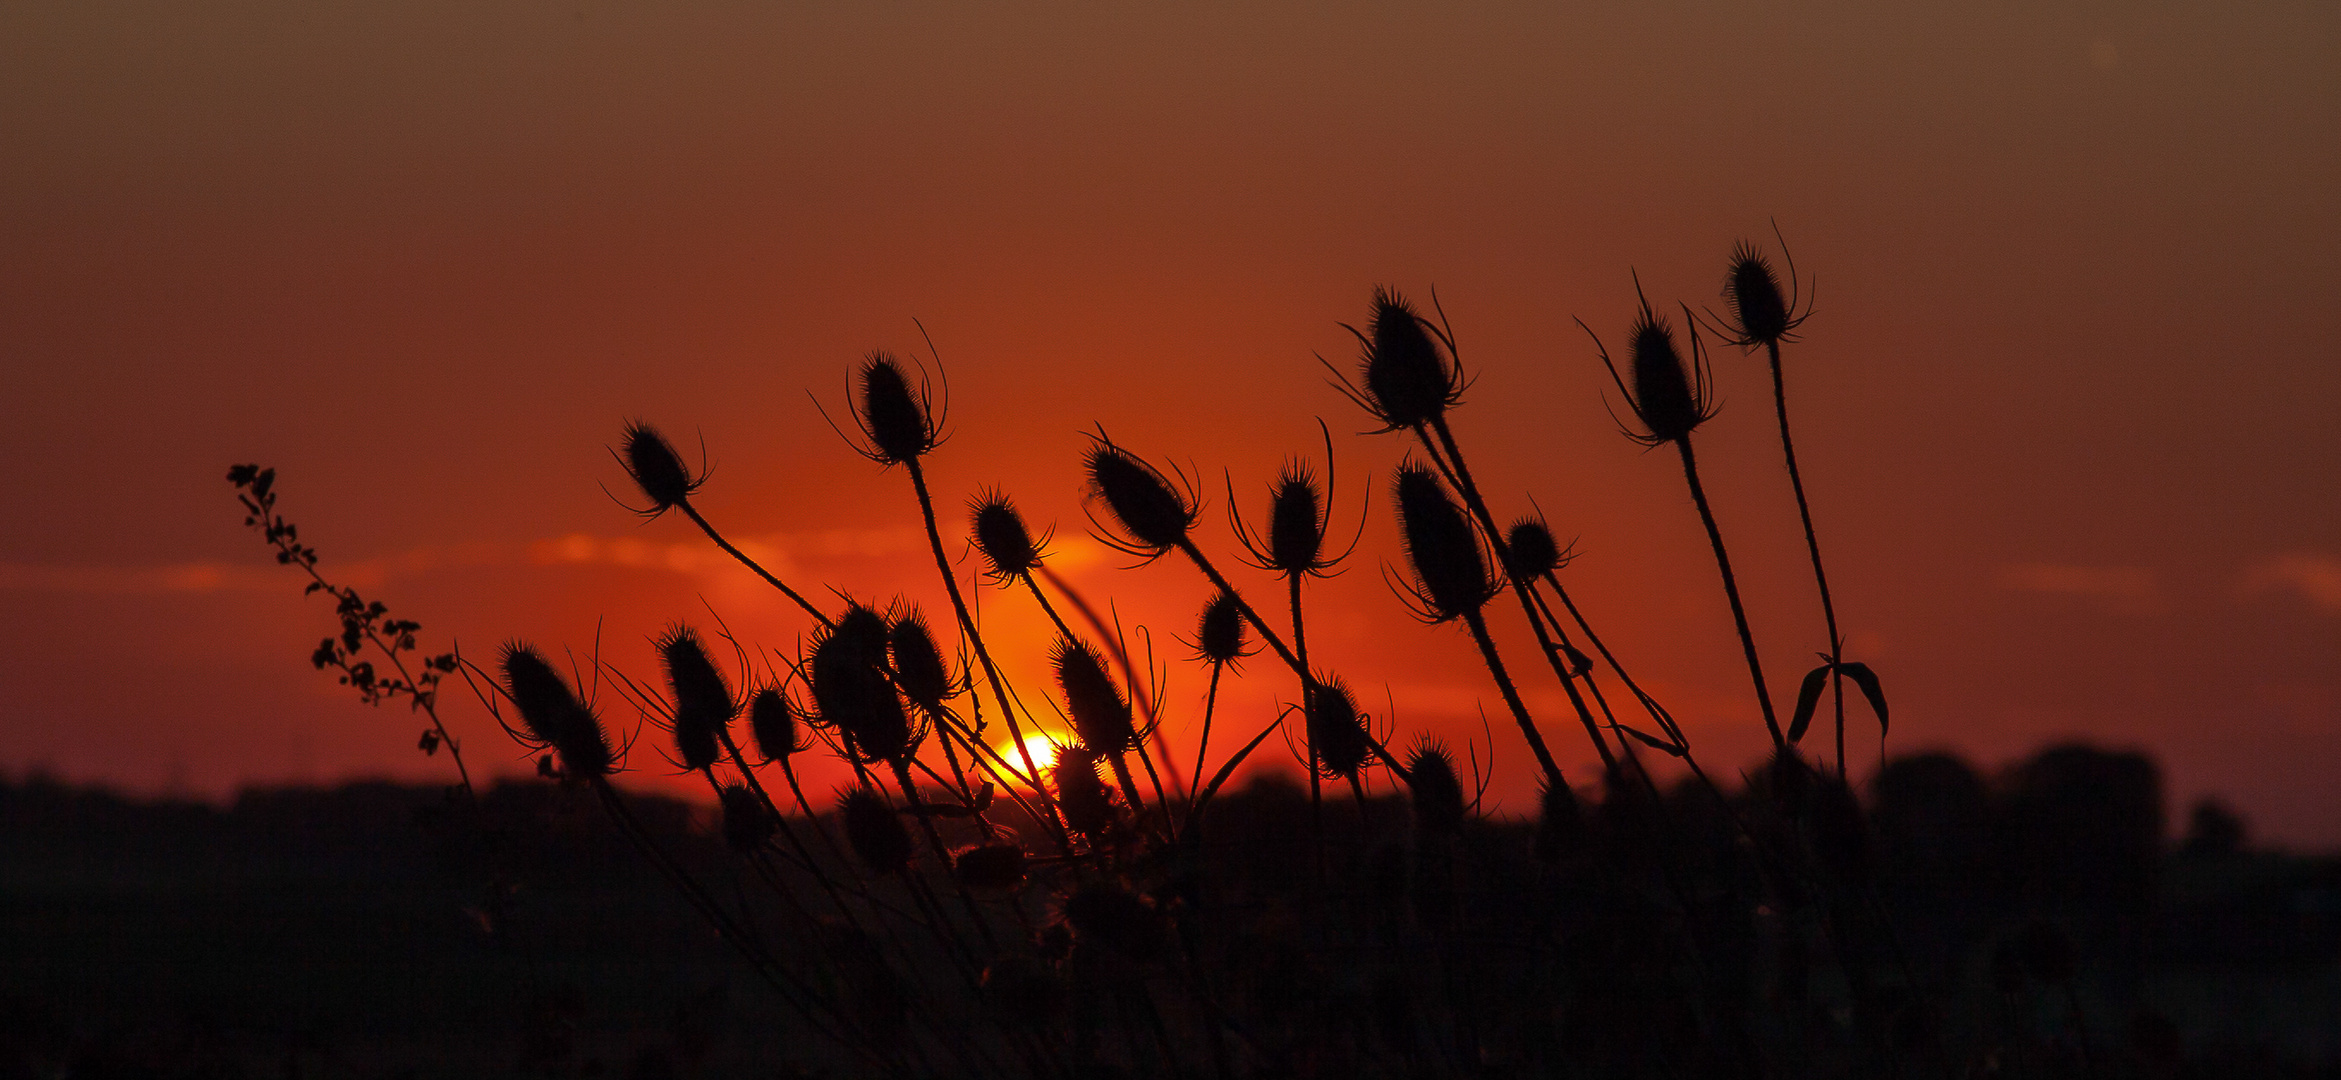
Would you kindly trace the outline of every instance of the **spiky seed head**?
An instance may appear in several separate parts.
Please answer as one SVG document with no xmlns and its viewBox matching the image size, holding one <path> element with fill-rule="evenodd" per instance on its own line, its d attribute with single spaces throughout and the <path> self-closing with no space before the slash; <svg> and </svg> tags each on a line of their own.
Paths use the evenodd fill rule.
<svg viewBox="0 0 2341 1080">
<path fill-rule="evenodd" d="M 868 760 L 906 760 L 913 746 L 911 721 L 888 676 L 887 661 L 889 628 L 883 616 L 865 605 L 852 602 L 829 630 L 814 640 L 811 667 L 812 696 L 823 721 L 844 733 L 855 751 Z"/>
<path fill-rule="evenodd" d="M 1811 801 L 1810 833 L 1814 852 L 1823 864 L 1842 879 L 1857 880 L 1865 876 L 1871 864 L 1871 843 L 1869 829 L 1858 800 L 1848 785 L 1834 776 L 1825 774 L 1815 783 Z"/>
<path fill-rule="evenodd" d="M 1111 678 L 1099 653 L 1085 642 L 1060 638 L 1051 654 L 1056 676 L 1066 698 L 1068 715 L 1085 748 L 1106 755 L 1125 753 L 1135 748 L 1136 738 L 1131 706 Z"/>
<path fill-rule="evenodd" d="M 740 710 L 725 679 L 710 660 L 692 628 L 678 625 L 666 632 L 656 643 L 675 699 L 674 730 L 678 750 L 687 769 L 696 770 L 711 767 L 720 755 L 721 733 Z"/>
<path fill-rule="evenodd" d="M 1541 861 L 1557 866 L 1576 862 L 1589 851 L 1590 839 L 1583 812 L 1575 794 L 1567 785 L 1548 782 L 1540 794 L 1540 810 L 1535 841 L 1535 853 Z"/>
<path fill-rule="evenodd" d="M 1099 773 L 1100 755 L 1085 747 L 1067 746 L 1060 748 L 1050 772 L 1057 795 L 1058 805 L 1070 827 L 1083 835 L 1096 837 L 1111 831 L 1115 822 L 1115 808 L 1112 792 Z"/>
<path fill-rule="evenodd" d="M 759 752 L 768 760 L 784 761 L 803 748 L 796 707 L 775 688 L 765 687 L 755 694 L 749 707 L 750 727 Z"/>
<path fill-rule="evenodd" d="M 1099 881 L 1079 888 L 1064 900 L 1064 914 L 1079 940 L 1095 941 L 1135 962 L 1150 963 L 1163 955 L 1169 936 L 1169 923 L 1144 897 L 1116 883 Z"/>
<path fill-rule="evenodd" d="M 893 809 L 876 793 L 867 788 L 854 788 L 845 793 L 839 804 L 839 812 L 849 845 L 866 867 L 878 874 L 892 873 L 907 868 L 913 853 L 913 842 L 909 832 Z"/>
<path fill-rule="evenodd" d="M 646 422 L 632 421 L 624 427 L 622 461 L 629 474 L 651 503 L 649 513 L 656 514 L 685 502 L 698 486 L 701 480 L 693 476 L 666 438 Z"/>
<path fill-rule="evenodd" d="M 1019 845 L 1009 842 L 995 842 L 970 848 L 957 854 L 954 868 L 955 874 L 962 883 L 972 888 L 996 890 L 1013 889 L 1024 881 L 1027 869 L 1025 853 Z"/>
<path fill-rule="evenodd" d="M 860 370 L 859 419 L 878 460 L 889 465 L 910 461 L 931 451 L 938 442 L 936 429 L 922 396 L 914 392 L 900 362 L 888 352 L 871 352 Z"/>
<path fill-rule="evenodd" d="M 993 492 L 980 497 L 971 510 L 971 528 L 976 545 L 987 561 L 991 578 L 1004 583 L 1028 574 L 1041 563 L 1043 552 L 1028 529 L 1020 513 L 1006 496 Z"/>
<path fill-rule="evenodd" d="M 1148 553 L 1161 553 L 1183 542 L 1196 522 L 1197 512 L 1191 501 L 1156 469 L 1126 451 L 1100 438 L 1086 456 L 1085 465 L 1093 494 L 1102 499 L 1126 535 L 1127 546 Z"/>
<path fill-rule="evenodd" d="M 1318 569 L 1326 527 L 1322 497 L 1315 478 L 1303 465 L 1292 463 L 1287 465 L 1273 492 L 1269 521 L 1269 532 L 1264 561 L 1270 570 L 1284 574 L 1298 574 Z"/>
<path fill-rule="evenodd" d="M 583 778 L 605 775 L 610 771 L 614 756 L 597 717 L 577 698 L 566 679 L 550 666 L 539 652 L 525 643 L 513 642 L 505 645 L 501 660 L 506 690 L 529 733 L 537 743 L 554 748 L 567 775 Z"/>
<path fill-rule="evenodd" d="M 1506 548 L 1507 570 L 1515 581 L 1531 581 L 1564 565 L 1565 557 L 1546 524 L 1539 517 L 1527 516 L 1515 522 L 1506 533 Z"/>
<path fill-rule="evenodd" d="M 719 801 L 722 817 L 722 831 L 727 845 L 737 852 L 746 853 L 760 849 L 775 833 L 777 826 L 770 810 L 763 800 L 744 784 L 730 783 L 719 788 Z"/>
<path fill-rule="evenodd" d="M 1362 365 L 1363 391 L 1372 410 L 1391 428 L 1408 427 L 1437 419 L 1461 399 L 1462 377 L 1428 324 L 1402 296 L 1389 288 L 1376 288 L 1368 331 L 1370 340 Z"/>
<path fill-rule="evenodd" d="M 918 611 L 912 610 L 895 621 L 889 632 L 889 646 L 897 686 L 913 704 L 931 713 L 941 710 L 945 701 L 957 695 L 955 682 L 924 618 Z"/>
<path fill-rule="evenodd" d="M 1417 745 L 1409 757 L 1408 768 L 1414 814 L 1418 829 L 1428 833 L 1450 835 L 1459 832 L 1467 813 L 1465 796 L 1450 754 L 1437 742 L 1426 739 Z"/>
<path fill-rule="evenodd" d="M 1401 466 L 1396 476 L 1395 497 L 1401 521 L 1405 551 L 1414 572 L 1417 595 L 1435 621 L 1450 620 L 1478 610 L 1497 591 L 1472 524 L 1447 493 L 1442 483 L 1427 468 L 1410 461 Z"/>
<path fill-rule="evenodd" d="M 1731 257 L 1725 285 L 1725 295 L 1742 342 L 1751 345 L 1770 345 L 1781 341 L 1789 332 L 1791 321 L 1787 301 L 1783 298 L 1779 281 L 1765 256 L 1753 245 L 1743 241 L 1736 245 Z"/>
<path fill-rule="evenodd" d="M 1200 658 L 1213 663 L 1230 663 L 1248 654 L 1244 616 L 1235 597 L 1223 592 L 1214 595 L 1201 611 L 1197 635 L 1197 647 Z"/>
<path fill-rule="evenodd" d="M 1318 767 L 1325 776 L 1352 779 L 1363 768 L 1371 751 L 1364 725 L 1365 718 L 1345 684 L 1338 677 L 1322 680 L 1311 679 L 1306 695 L 1305 717 L 1310 746 Z"/>
<path fill-rule="evenodd" d="M 1710 413 L 1678 348 L 1670 325 L 1645 307 L 1632 328 L 1631 370 L 1634 393 L 1633 408 L 1648 430 L 1648 439 L 1656 443 L 1683 439 L 1708 418 Z"/>
</svg>

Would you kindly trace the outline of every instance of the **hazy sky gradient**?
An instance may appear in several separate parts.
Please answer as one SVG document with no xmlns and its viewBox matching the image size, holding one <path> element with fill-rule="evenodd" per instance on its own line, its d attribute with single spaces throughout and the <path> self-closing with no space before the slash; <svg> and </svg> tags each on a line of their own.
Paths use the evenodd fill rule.
<svg viewBox="0 0 2341 1080">
<path fill-rule="evenodd" d="M 710 605 L 765 646 L 789 645 L 802 622 L 674 520 L 640 524 L 602 492 L 625 481 L 604 450 L 628 417 L 653 419 L 713 460 L 707 512 L 815 584 L 941 606 L 905 480 L 851 454 L 806 395 L 838 412 L 850 368 L 868 348 L 923 351 L 913 316 L 932 332 L 950 376 L 952 438 L 932 467 L 950 531 L 975 489 L 997 483 L 1057 532 L 1066 569 L 1175 660 L 1204 586 L 1171 562 L 1129 572 L 1084 537 L 1076 462 L 1089 426 L 1204 477 L 1216 549 L 1227 542 L 1223 471 L 1252 515 L 1285 453 L 1318 455 L 1316 416 L 1331 424 L 1347 492 L 1375 494 L 1355 568 L 1316 594 L 1311 647 L 1397 727 L 1468 741 L 1490 711 L 1505 806 L 1524 808 L 1530 764 L 1460 631 L 1409 624 L 1380 577 L 1397 552 L 1384 489 L 1403 448 L 1327 387 L 1315 353 L 1347 367 L 1373 285 L 1439 293 L 1477 379 L 1456 425 L 1501 516 L 1537 502 L 1582 551 L 1570 587 L 1725 772 L 1764 746 L 1708 554 L 1672 459 L 1618 437 L 1580 318 L 1620 346 L 1638 274 L 1655 302 L 1713 305 L 1731 243 L 1783 229 L 1820 303 L 1787 359 L 1801 451 L 1844 622 L 1895 698 L 1894 750 L 1953 747 L 1991 764 L 2066 737 L 2154 751 L 2178 801 L 2216 790 L 2281 842 L 2341 845 L 2341 345 L 2341 9 L 2327 3 L 2018 5 L 1407 5 L 52 4 L 0 10 L 0 500 L 0 769 L 213 793 L 247 780 L 438 774 L 401 714 L 366 712 L 303 661 L 331 615 L 240 529 L 223 472 L 244 459 L 279 466 L 288 510 L 336 571 L 475 654 L 516 633 L 652 672 L 647 636 Z M 1699 444 L 1779 694 L 1786 696 L 1822 641 L 1758 360 L 1717 353 L 1723 410 Z M 1039 698 L 1039 619 L 1012 595 L 983 599 Z M 1574 776 L 1592 777 L 1550 678 L 1525 680 Z M 483 767 L 525 766 L 467 700 L 451 712 Z M 1249 730 L 1292 688 L 1257 660 L 1233 707 Z M 1191 716 L 1202 676 L 1172 662 L 1168 707 Z"/>
</svg>

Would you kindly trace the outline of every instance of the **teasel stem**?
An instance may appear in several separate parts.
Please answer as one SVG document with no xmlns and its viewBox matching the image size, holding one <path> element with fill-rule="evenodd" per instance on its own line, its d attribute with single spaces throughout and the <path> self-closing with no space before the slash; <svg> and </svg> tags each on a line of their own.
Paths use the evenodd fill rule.
<svg viewBox="0 0 2341 1080">
<path fill-rule="evenodd" d="M 1826 578 L 1824 565 L 1792 441 L 1779 342 L 1776 338 L 1766 343 L 1773 384 L 1776 410 L 1785 460 L 1805 536 L 1823 611 L 1830 649 L 1832 696 L 1835 718 L 1835 749 L 1841 782 L 1847 777 L 1845 741 L 1845 716 L 1842 672 L 1837 668 L 1842 660 L 1843 642 L 1834 610 L 1832 594 Z"/>
<path fill-rule="evenodd" d="M 1513 713 L 1534 755 L 1551 783 L 1565 786 L 1566 782 L 1561 770 L 1553 758 L 1510 678 L 1498 654 L 1482 613 L 1476 609 L 1463 612 L 1463 617 L 1507 705 Z"/>
<path fill-rule="evenodd" d="M 1688 436 L 1674 440 L 1682 460 L 1687 482 L 1712 547 L 1741 642 L 1763 719 L 1778 751 L 1786 752 L 1788 745 L 1776 718 L 1757 651 L 1737 584 L 1719 528 L 1699 477 L 1694 452 Z"/>
<path fill-rule="evenodd" d="M 1002 678 L 978 630 L 960 589 L 941 541 L 931 498 L 920 457 L 911 457 L 904 462 L 912 480 L 934 557 L 963 633 L 971 643 L 993 692 L 1025 768 L 1025 775 L 1047 813 L 1043 815 L 1063 854 L 1070 854 L 1072 850 L 1070 835 L 1033 759 Z"/>
<path fill-rule="evenodd" d="M 1303 722 L 1303 742 L 1308 754 L 1312 838 L 1319 887 L 1323 886 L 1328 874 L 1324 837 L 1321 762 L 1317 754 L 1311 725 Z M 1314 687 L 1314 681 L 1308 665 L 1301 600 L 1301 575 L 1297 573 L 1286 574 L 1289 584 L 1289 601 L 1292 620 L 1294 653 L 1302 676 L 1301 697 L 1305 720 Z"/>
<path fill-rule="evenodd" d="M 1177 545 L 1219 591 L 1225 594 L 1235 603 L 1246 619 L 1286 664 L 1302 677 L 1305 686 L 1313 683 L 1313 678 L 1297 655 L 1229 582 L 1190 539 L 1181 539 Z M 1371 750 L 1400 781 L 1411 786 L 1411 777 L 1402 761 L 1368 731 L 1364 736 Z"/>
<path fill-rule="evenodd" d="M 1416 436 L 1464 498 L 1466 505 L 1489 539 L 1500 565 L 1510 566 L 1506 540 L 1478 490 L 1450 428 L 1442 415 L 1428 422 L 1439 438 L 1436 445 L 1421 425 L 1416 425 Z M 1562 683 L 1605 768 L 1615 765 L 1615 758 L 1556 649 L 1532 603 L 1530 583 L 1520 581 L 1505 575 L 1538 641 L 1540 649 Z"/>
<path fill-rule="evenodd" d="M 833 621 L 817 607 L 727 540 L 711 525 L 689 501 L 685 500 L 675 504 L 722 550 L 776 588 L 798 605 L 826 629 L 833 626 Z"/>
<path fill-rule="evenodd" d="M 1226 663 L 1214 659 L 1209 666 L 1211 670 L 1207 693 L 1205 710 L 1202 717 L 1194 775 L 1197 780 L 1188 793 L 1188 806 L 1187 817 L 1192 818 L 1201 796 L 1208 746 L 1220 678 Z"/>
</svg>

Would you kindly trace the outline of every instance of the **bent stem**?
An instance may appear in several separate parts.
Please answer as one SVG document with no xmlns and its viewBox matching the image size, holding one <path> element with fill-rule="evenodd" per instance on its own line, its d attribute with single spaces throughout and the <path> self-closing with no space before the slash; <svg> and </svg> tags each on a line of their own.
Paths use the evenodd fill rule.
<svg viewBox="0 0 2341 1080">
<path fill-rule="evenodd" d="M 1838 666 L 1842 660 L 1842 641 L 1824 566 L 1793 446 L 1786 402 L 1784 378 L 1778 340 L 1767 341 L 1768 358 L 1773 383 L 1776 411 L 1785 460 L 1806 540 L 1826 624 L 1835 722 L 1836 757 L 1841 782 L 1846 776 L 1844 696 L 1842 692 L 1843 675 Z"/>
<path fill-rule="evenodd" d="M 830 618 L 817 607 L 723 537 L 699 512 L 688 500 L 675 504 L 722 550 L 776 588 L 798 605 L 825 628 L 832 628 L 834 624 Z"/>
<path fill-rule="evenodd" d="M 1762 716 L 1778 751 L 1786 751 L 1787 743 L 1777 720 L 1739 590 L 1720 531 L 1699 477 L 1694 453 L 1688 436 L 1675 440 L 1682 460 L 1687 482 L 1713 550 L 1741 642 Z"/>
<path fill-rule="evenodd" d="M 1507 705 L 1513 713 L 1531 749 L 1551 784 L 1566 786 L 1562 773 L 1549 751 L 1511 680 L 1498 654 L 1481 612 L 1476 609 L 1464 612 L 1463 617 Z"/>
</svg>

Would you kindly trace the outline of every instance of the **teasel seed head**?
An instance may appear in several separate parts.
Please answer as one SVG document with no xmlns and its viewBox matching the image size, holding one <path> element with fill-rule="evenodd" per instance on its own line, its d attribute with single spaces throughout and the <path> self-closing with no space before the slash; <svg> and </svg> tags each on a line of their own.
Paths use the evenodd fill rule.
<svg viewBox="0 0 2341 1080">
<path fill-rule="evenodd" d="M 1426 737 L 1413 750 L 1408 760 L 1414 814 L 1418 829 L 1427 833 L 1450 835 L 1459 832 L 1467 814 L 1466 798 L 1449 753 L 1440 743 Z"/>
<path fill-rule="evenodd" d="M 930 402 L 924 387 L 914 392 L 900 361 L 886 351 L 871 352 L 860 370 L 857 419 L 869 442 L 869 456 L 883 464 L 892 465 L 911 461 L 933 450 L 940 440 L 937 426 L 929 410 Z"/>
<path fill-rule="evenodd" d="M 1767 259 L 1753 244 L 1743 241 L 1734 246 L 1726 276 L 1725 295 L 1740 343 L 1744 345 L 1771 345 L 1786 339 L 1793 327 L 1789 301 L 1783 298 L 1779 281 Z"/>
<path fill-rule="evenodd" d="M 1142 896 L 1116 883 L 1100 882 L 1082 886 L 1065 899 L 1063 907 L 1066 920 L 1071 924 L 1079 940 L 1095 941 L 1131 960 L 1147 964 L 1163 956 L 1169 939 L 1169 921 Z"/>
<path fill-rule="evenodd" d="M 849 845 L 863 864 L 876 874 L 889 874 L 908 867 L 914 849 L 911 835 L 896 813 L 879 795 L 867 788 L 858 787 L 845 792 L 838 807 Z"/>
<path fill-rule="evenodd" d="M 1368 333 L 1363 335 L 1365 350 L 1361 362 L 1360 390 L 1352 395 L 1391 430 L 1432 422 L 1460 402 L 1465 382 L 1459 365 L 1453 361 L 1451 340 L 1422 317 L 1397 291 L 1379 286 L 1374 293 Z"/>
<path fill-rule="evenodd" d="M 1216 594 L 1207 602 L 1200 615 L 1196 639 L 1197 657 L 1207 662 L 1231 664 L 1254 651 L 1247 643 L 1244 615 L 1234 596 L 1223 592 Z"/>
<path fill-rule="evenodd" d="M 1060 637 L 1051 656 L 1057 677 L 1066 699 L 1068 715 L 1085 748 L 1099 754 L 1120 754 L 1135 749 L 1137 740 L 1131 706 L 1106 670 L 1102 657 L 1088 643 Z"/>
<path fill-rule="evenodd" d="M 1093 446 L 1084 459 L 1091 494 L 1103 502 L 1120 529 L 1120 535 L 1102 529 L 1100 539 L 1116 549 L 1146 558 L 1156 557 L 1185 541 L 1198 518 L 1197 500 L 1150 464 L 1119 447 L 1101 434 L 1092 436 Z"/>
<path fill-rule="evenodd" d="M 708 657 L 693 629 L 677 624 L 655 642 L 674 696 L 674 736 L 685 767 L 693 771 L 711 767 L 721 754 L 721 734 L 740 709 L 725 679 Z"/>
<path fill-rule="evenodd" d="M 1312 679 L 1306 693 L 1305 721 L 1315 767 L 1327 778 L 1354 779 L 1367 762 L 1371 752 L 1365 725 L 1366 719 L 1345 684 L 1337 676 L 1326 679 Z"/>
<path fill-rule="evenodd" d="M 1508 572 L 1513 580 L 1521 582 L 1533 581 L 1569 562 L 1570 555 L 1559 547 L 1545 522 L 1539 516 L 1527 515 L 1514 522 L 1506 533 L 1505 553 Z"/>
<path fill-rule="evenodd" d="M 1060 748 L 1050 772 L 1057 796 L 1057 803 L 1069 826 L 1076 832 L 1094 839 L 1112 831 L 1116 817 L 1113 793 L 1099 774 L 1100 755 L 1086 747 L 1065 746 Z"/>
<path fill-rule="evenodd" d="M 625 426 L 622 436 L 624 445 L 618 456 L 626 470 L 650 502 L 646 515 L 655 516 L 688 500 L 704 480 L 704 476 L 694 476 L 665 437 L 645 421 L 631 421 Z"/>
<path fill-rule="evenodd" d="M 853 750 L 865 760 L 906 761 L 914 747 L 913 729 L 907 712 L 888 675 L 887 659 L 889 628 L 883 616 L 865 605 L 851 602 L 834 625 L 814 640 L 810 667 L 813 699 L 823 721 L 843 732 Z"/>
<path fill-rule="evenodd" d="M 1013 889 L 1024 881 L 1027 871 L 1027 857 L 1020 846 L 1011 842 L 993 842 L 966 849 L 956 856 L 954 871 L 959 880 L 971 888 L 994 890 Z"/>
<path fill-rule="evenodd" d="M 1444 622 L 1478 610 L 1498 590 L 1475 528 L 1432 473 L 1417 462 L 1404 462 L 1396 474 L 1395 491 L 1407 558 L 1414 571 L 1414 582 L 1409 588 L 1421 616 L 1432 622 Z"/>
<path fill-rule="evenodd" d="M 1713 415 L 1704 374 L 1704 359 L 1697 347 L 1696 325 L 1690 329 L 1694 345 L 1691 361 L 1687 366 L 1675 343 L 1672 328 L 1664 319 L 1655 316 L 1646 303 L 1632 330 L 1631 370 L 1633 378 L 1632 408 L 1642 421 L 1647 433 L 1643 440 L 1654 444 L 1682 440 Z"/>
<path fill-rule="evenodd" d="M 614 756 L 597 717 L 579 700 L 566 679 L 553 669 L 533 647 L 517 641 L 505 645 L 500 663 L 505 679 L 504 689 L 516 707 L 531 742 L 554 749 L 566 774 L 579 778 L 603 776 L 611 771 Z"/>
<path fill-rule="evenodd" d="M 1540 810 L 1534 844 L 1536 857 L 1550 865 L 1560 866 L 1575 863 L 1590 851 L 1590 836 L 1582 809 L 1574 792 L 1567 785 L 1547 782 L 1540 793 Z"/>
<path fill-rule="evenodd" d="M 959 688 L 922 614 L 913 609 L 896 618 L 889 632 L 889 645 L 896 685 L 913 704 L 931 714 L 941 711 L 945 702 L 957 695 Z"/>
<path fill-rule="evenodd" d="M 784 761 L 804 747 L 797 707 L 776 688 L 766 687 L 756 692 L 749 706 L 750 727 L 759 752 L 769 761 Z"/>
<path fill-rule="evenodd" d="M 1305 464 L 1296 461 L 1287 464 L 1272 494 L 1267 543 L 1260 553 L 1267 568 L 1281 574 L 1300 574 L 1318 570 L 1327 525 L 1324 501 L 1316 480 Z"/>
<path fill-rule="evenodd" d="M 1030 574 L 1045 557 L 1046 534 L 1036 540 L 1027 527 L 1020 513 L 1006 496 L 996 491 L 987 491 L 977 498 L 971 508 L 971 529 L 975 544 L 986 560 L 988 577 L 1003 585 Z"/>
<path fill-rule="evenodd" d="M 746 853 L 761 849 L 777 830 L 777 825 L 769 808 L 757 794 L 743 784 L 729 783 L 719 788 L 719 803 L 722 816 L 722 831 L 727 845 L 737 852 Z"/>
</svg>

